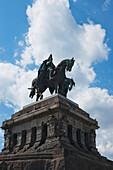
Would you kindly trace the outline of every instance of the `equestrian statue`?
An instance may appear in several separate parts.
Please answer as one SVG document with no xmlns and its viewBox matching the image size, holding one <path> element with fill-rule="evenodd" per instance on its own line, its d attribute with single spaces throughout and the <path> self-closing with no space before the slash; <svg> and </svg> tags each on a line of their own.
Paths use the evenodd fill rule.
<svg viewBox="0 0 113 170">
<path fill-rule="evenodd" d="M 31 88 L 27 88 L 31 90 L 29 97 L 32 98 L 33 98 L 36 93 L 36 100 L 37 102 L 39 98 L 42 99 L 43 97 L 43 93 L 48 87 L 51 94 L 55 93 L 53 92 L 58 93 L 66 97 L 67 97 L 68 90 L 70 91 L 75 84 L 74 80 L 66 77 L 66 76 L 65 72 L 68 71 L 70 72 L 71 71 L 74 64 L 74 58 L 70 59 L 67 59 L 60 62 L 57 66 L 57 68 L 53 63 L 53 58 L 51 53 L 49 57 L 47 60 L 44 60 L 40 67 L 38 71 L 38 75 L 35 79 L 34 78 L 32 82 L 32 86 Z"/>
</svg>

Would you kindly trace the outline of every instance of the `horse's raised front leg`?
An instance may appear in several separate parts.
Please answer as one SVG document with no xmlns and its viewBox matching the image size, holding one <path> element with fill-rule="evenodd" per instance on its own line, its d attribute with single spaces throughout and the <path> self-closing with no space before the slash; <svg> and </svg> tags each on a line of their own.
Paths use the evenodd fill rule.
<svg viewBox="0 0 113 170">
<path fill-rule="evenodd" d="M 32 88 L 32 89 L 29 96 L 30 98 L 34 98 L 33 97 L 35 94 L 35 88 Z"/>
</svg>

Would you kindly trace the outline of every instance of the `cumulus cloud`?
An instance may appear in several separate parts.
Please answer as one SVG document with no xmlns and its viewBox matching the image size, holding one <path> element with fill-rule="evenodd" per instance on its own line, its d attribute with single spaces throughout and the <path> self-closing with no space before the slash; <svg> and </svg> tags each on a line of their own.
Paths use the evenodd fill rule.
<svg viewBox="0 0 113 170">
<path fill-rule="evenodd" d="M 13 56 L 16 57 L 18 56 L 18 51 L 15 51 Z"/>
<path fill-rule="evenodd" d="M 112 138 L 113 134 L 113 130 L 110 128 L 106 130 L 106 129 L 99 130 L 97 135 L 98 137 L 97 145 L 99 150 L 101 153 L 101 154 L 106 155 L 104 154 L 108 155 L 109 159 L 113 159 L 113 136 Z"/>
<path fill-rule="evenodd" d="M 92 88 L 85 86 L 83 87 L 76 88 L 68 95 L 70 95 L 70 99 L 71 98 L 78 103 L 80 107 L 87 111 L 89 114 L 90 112 L 90 116 L 95 119 L 96 118 L 99 123 L 100 128 L 101 129 L 97 130 L 97 147 L 102 155 L 106 156 L 110 159 L 113 159 L 113 129 L 112 131 L 113 127 L 113 96 L 108 94 L 108 92 L 106 89 L 96 88 L 98 87 Z"/>
<path fill-rule="evenodd" d="M 84 64 L 90 65 L 94 62 L 100 61 L 104 59 L 107 59 L 109 49 L 104 41 L 105 34 L 106 34 L 104 29 L 102 29 L 100 24 L 96 25 L 92 23 L 80 25 L 76 23 L 76 22 L 71 14 L 71 12 L 67 6 L 67 0 L 61 1 L 60 0 L 56 1 L 55 0 L 49 1 L 41 0 L 40 2 L 36 0 L 32 7 L 28 6 L 27 12 L 29 23 L 30 25 L 28 33 L 26 37 L 26 42 L 28 46 L 25 49 L 22 55 L 21 63 L 22 65 L 26 65 L 32 63 L 34 58 L 36 64 L 39 64 L 44 59 L 48 56 L 49 53 L 53 53 L 55 57 L 55 63 L 58 63 L 59 59 L 68 58 L 74 56 L 79 63 L 84 62 Z M 26 60 L 26 58 L 30 58 Z"/>
<path fill-rule="evenodd" d="M 0 136 L 1 138 L 4 134 L 0 128 Z"/>
<path fill-rule="evenodd" d="M 107 90 L 95 87 L 91 89 L 90 84 L 95 80 L 96 74 L 92 65 L 104 60 L 108 59 L 109 49 L 105 41 L 106 31 L 102 28 L 100 24 L 94 24 L 91 20 L 88 24 L 78 25 L 74 19 L 69 8 L 69 0 L 36 0 L 32 6 L 28 6 L 27 12 L 29 24 L 30 26 L 27 33 L 26 38 L 26 46 L 21 55 L 21 59 L 15 61 L 18 66 L 10 63 L 0 63 L 0 89 L 3 89 L 0 92 L 0 100 L 5 102 L 8 107 L 19 108 L 26 104 L 32 101 L 28 97 L 29 93 L 27 89 L 31 85 L 31 80 L 37 76 L 37 71 L 36 69 L 32 71 L 31 70 L 27 71 L 25 69 L 29 64 L 33 64 L 38 65 L 52 53 L 54 57 L 54 63 L 57 65 L 63 59 L 75 57 L 75 65 L 72 72 L 66 75 L 69 77 L 73 77 L 76 82 L 76 86 L 73 90 L 69 95 L 69 97 L 79 104 L 81 108 L 89 112 L 93 118 L 95 118 L 98 120 L 104 131 L 100 130 L 98 134 L 98 139 L 100 142 L 98 145 L 100 151 L 105 154 L 110 154 L 106 151 L 112 144 L 112 138 L 108 138 L 108 143 L 106 138 L 104 143 L 102 143 L 103 135 L 107 136 L 107 131 L 112 128 L 113 128 L 112 124 L 113 96 L 109 95 Z M 103 146 L 105 146 L 105 150 L 103 150 Z"/>
<path fill-rule="evenodd" d="M 24 41 L 20 40 L 18 43 L 18 45 L 22 47 L 24 45 Z"/>
<path fill-rule="evenodd" d="M 32 78 L 35 77 L 36 77 L 36 70 L 32 71 L 30 71 L 30 70 L 26 72 L 25 70 L 20 68 L 17 66 L 10 63 L 0 63 L 0 89 L 3 89 L 0 92 L 0 100 L 4 102 L 5 102 L 6 105 L 11 107 L 11 104 L 8 104 L 8 101 L 13 104 L 12 107 L 16 109 L 18 108 L 22 108 L 25 104 L 30 102 L 30 100 L 28 98 L 29 93 L 28 91 L 28 87 L 30 87 Z"/>
<path fill-rule="evenodd" d="M 105 128 L 109 127 L 110 129 L 112 126 L 113 118 L 112 114 L 113 104 L 113 96 L 108 95 L 108 91 L 106 89 L 96 88 L 98 87 L 93 88 L 89 88 L 85 87 L 80 89 L 74 89 L 75 91 L 75 95 L 73 95 L 73 99 L 80 103 L 80 107 L 84 108 L 86 110 L 90 113 L 93 118 L 96 118 L 100 122 L 102 127 Z M 89 103 L 91 104 L 88 104 Z"/>
</svg>

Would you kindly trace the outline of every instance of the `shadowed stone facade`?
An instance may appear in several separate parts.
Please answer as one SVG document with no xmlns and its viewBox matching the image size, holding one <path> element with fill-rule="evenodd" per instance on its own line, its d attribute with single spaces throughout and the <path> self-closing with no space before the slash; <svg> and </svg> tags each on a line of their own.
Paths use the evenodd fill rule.
<svg viewBox="0 0 113 170">
<path fill-rule="evenodd" d="M 4 147 L 0 155 L 0 170 L 47 170 L 113 170 L 113 162 L 108 160 L 100 155 L 96 147 L 96 131 L 99 127 L 97 121 L 91 118 L 88 113 L 79 108 L 77 104 L 60 95 L 57 94 L 50 97 L 34 103 L 30 105 L 26 106 L 18 112 L 12 115 L 11 119 L 4 121 L 2 127 L 5 131 L 4 138 L 5 138 Z"/>
</svg>

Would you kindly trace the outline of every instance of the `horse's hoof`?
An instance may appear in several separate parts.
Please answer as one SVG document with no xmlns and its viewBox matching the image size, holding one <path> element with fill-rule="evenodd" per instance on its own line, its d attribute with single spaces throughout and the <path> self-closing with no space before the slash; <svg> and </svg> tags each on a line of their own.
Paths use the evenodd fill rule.
<svg viewBox="0 0 113 170">
<path fill-rule="evenodd" d="M 43 98 L 43 94 L 40 98 L 41 101 Z"/>
</svg>

